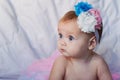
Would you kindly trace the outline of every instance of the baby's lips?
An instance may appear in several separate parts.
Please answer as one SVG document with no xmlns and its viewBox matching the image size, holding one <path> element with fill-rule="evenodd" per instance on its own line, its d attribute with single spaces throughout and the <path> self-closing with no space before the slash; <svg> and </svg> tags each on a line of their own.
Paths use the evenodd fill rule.
<svg viewBox="0 0 120 80">
<path fill-rule="evenodd" d="M 60 49 L 59 51 L 62 53 L 63 52 L 65 52 L 65 49 Z"/>
</svg>

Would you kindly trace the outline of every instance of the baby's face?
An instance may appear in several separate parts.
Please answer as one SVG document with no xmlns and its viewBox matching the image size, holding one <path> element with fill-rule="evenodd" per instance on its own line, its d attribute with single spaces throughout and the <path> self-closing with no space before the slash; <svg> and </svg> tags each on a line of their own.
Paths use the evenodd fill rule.
<svg viewBox="0 0 120 80">
<path fill-rule="evenodd" d="M 86 33 L 81 32 L 76 22 L 74 21 L 69 21 L 67 22 L 60 22 L 60 23 L 58 27 L 58 32 L 59 36 L 58 43 L 58 48 L 61 53 L 62 54 L 66 56 L 78 57 L 85 53 L 87 51 L 88 47 L 88 41 L 89 41 L 86 35 L 84 34 Z"/>
</svg>

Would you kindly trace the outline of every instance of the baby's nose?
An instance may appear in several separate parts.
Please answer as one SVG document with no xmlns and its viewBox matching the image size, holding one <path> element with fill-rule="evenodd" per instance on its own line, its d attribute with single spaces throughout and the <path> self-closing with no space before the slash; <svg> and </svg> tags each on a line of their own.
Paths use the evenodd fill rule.
<svg viewBox="0 0 120 80">
<path fill-rule="evenodd" d="M 60 44 L 63 46 L 66 46 L 66 44 L 65 40 L 61 40 Z"/>
</svg>

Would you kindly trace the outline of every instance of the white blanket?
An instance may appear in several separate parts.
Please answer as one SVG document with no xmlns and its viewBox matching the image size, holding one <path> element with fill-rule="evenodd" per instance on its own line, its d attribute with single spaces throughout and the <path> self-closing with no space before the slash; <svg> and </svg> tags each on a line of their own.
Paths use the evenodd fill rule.
<svg viewBox="0 0 120 80">
<path fill-rule="evenodd" d="M 5 79 L 5 80 L 10 79 L 12 80 L 19 76 L 20 72 L 27 68 L 34 61 L 38 59 L 47 58 L 56 50 L 57 38 L 57 25 L 58 21 L 65 13 L 66 12 L 73 9 L 73 5 L 78 1 L 72 0 L 0 0 L 0 80 Z M 120 4 L 119 6 L 120 0 L 85 0 L 92 4 L 95 8 L 99 9 L 103 20 L 103 32 L 102 39 L 100 45 L 97 46 L 96 51 L 101 55 L 104 57 L 108 64 L 112 73 L 120 73 L 120 47 L 120 25 Z"/>
</svg>

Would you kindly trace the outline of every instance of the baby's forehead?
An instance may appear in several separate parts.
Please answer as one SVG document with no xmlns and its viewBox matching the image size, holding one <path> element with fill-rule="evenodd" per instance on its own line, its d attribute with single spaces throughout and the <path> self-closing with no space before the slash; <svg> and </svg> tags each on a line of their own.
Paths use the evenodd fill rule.
<svg viewBox="0 0 120 80">
<path fill-rule="evenodd" d="M 58 29 L 59 27 L 63 27 L 66 28 L 64 27 L 70 28 L 77 28 L 78 26 L 77 21 L 75 20 L 68 20 L 66 21 L 60 21 L 58 24 Z M 68 26 L 69 27 L 67 27 L 67 26 Z"/>
<path fill-rule="evenodd" d="M 67 22 L 61 22 L 58 27 L 58 32 L 63 33 L 61 32 L 68 34 L 69 35 L 73 35 L 77 36 L 81 34 L 82 33 L 83 33 L 80 28 L 79 28 L 77 23 L 73 21 L 69 21 Z"/>
</svg>

